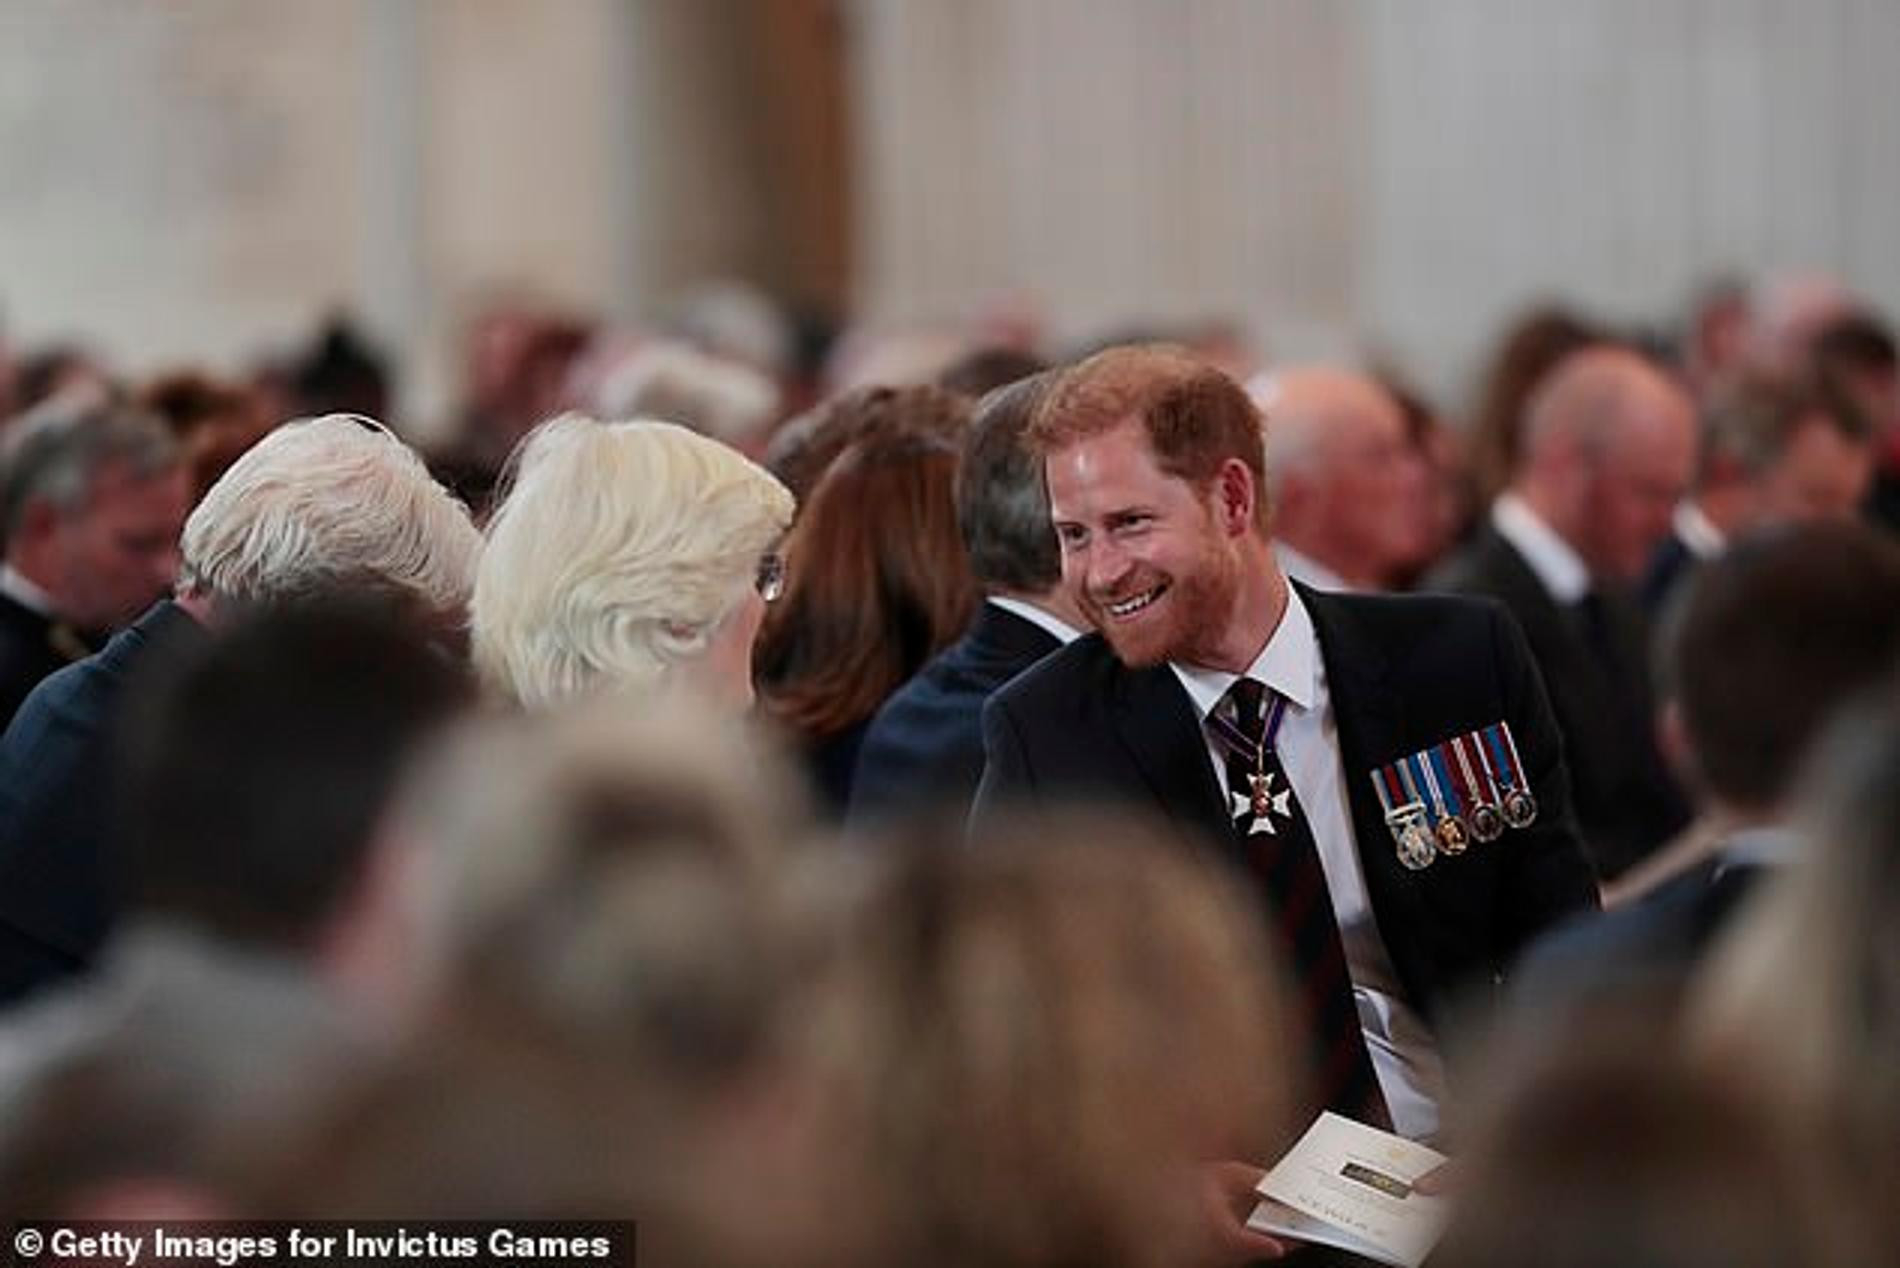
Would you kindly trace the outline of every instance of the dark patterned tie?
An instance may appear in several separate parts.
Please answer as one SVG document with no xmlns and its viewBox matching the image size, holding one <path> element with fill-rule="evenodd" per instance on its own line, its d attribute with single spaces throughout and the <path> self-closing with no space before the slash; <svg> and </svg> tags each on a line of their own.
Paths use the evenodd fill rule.
<svg viewBox="0 0 1900 1268">
<path fill-rule="evenodd" d="M 1333 903 L 1311 832 L 1275 747 L 1275 734 L 1287 701 L 1274 692 L 1269 713 L 1267 688 L 1246 677 L 1237 680 L 1209 721 L 1224 753 L 1231 815 L 1244 858 L 1289 957 L 1311 1037 L 1320 1104 L 1347 1116 L 1381 1125 L 1390 1123 L 1359 1023 Z"/>
</svg>

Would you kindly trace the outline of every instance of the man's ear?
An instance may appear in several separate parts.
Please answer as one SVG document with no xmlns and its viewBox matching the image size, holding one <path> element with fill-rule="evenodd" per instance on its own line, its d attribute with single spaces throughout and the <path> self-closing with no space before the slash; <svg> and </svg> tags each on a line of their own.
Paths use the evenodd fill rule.
<svg viewBox="0 0 1900 1268">
<path fill-rule="evenodd" d="M 1252 470 L 1239 458 L 1229 458 L 1223 462 L 1216 475 L 1214 485 L 1217 512 L 1222 527 L 1231 536 L 1241 536 L 1253 531 L 1256 501 L 1260 494 Z"/>
<path fill-rule="evenodd" d="M 1659 750 L 1669 770 L 1682 783 L 1693 788 L 1701 787 L 1700 765 L 1683 714 L 1679 699 L 1672 697 L 1663 703 L 1656 720 L 1656 736 Z"/>
<path fill-rule="evenodd" d="M 53 533 L 61 516 L 60 510 L 50 499 L 35 496 L 30 498 L 23 504 L 18 521 L 10 535 L 9 545 L 16 543 L 31 543 L 43 541 Z"/>
</svg>

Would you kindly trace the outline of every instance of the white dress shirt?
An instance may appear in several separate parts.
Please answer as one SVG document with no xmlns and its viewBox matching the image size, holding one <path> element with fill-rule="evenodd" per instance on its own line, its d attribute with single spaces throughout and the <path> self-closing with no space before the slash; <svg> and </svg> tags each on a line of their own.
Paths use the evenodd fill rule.
<svg viewBox="0 0 1900 1268">
<path fill-rule="evenodd" d="M 1442 1061 L 1429 1029 L 1406 1001 L 1371 909 L 1358 853 L 1327 680 L 1311 618 L 1296 592 L 1289 587 L 1286 613 L 1247 674 L 1289 699 L 1275 746 L 1313 835 L 1339 927 L 1357 1009 L 1376 1077 L 1398 1133 L 1414 1140 L 1436 1136 L 1445 1082 Z M 1170 662 L 1201 717 L 1217 782 L 1225 788 L 1225 758 L 1204 725 L 1238 675 Z"/>
<path fill-rule="evenodd" d="M 1672 516 L 1673 528 L 1692 556 L 1699 560 L 1711 560 L 1723 552 L 1727 544 L 1726 534 L 1711 520 L 1698 504 L 1691 500 L 1686 500 L 1678 504 Z"/>
<path fill-rule="evenodd" d="M 1288 577 L 1301 582 L 1314 589 L 1336 592 L 1352 592 L 1360 590 L 1335 571 L 1308 555 L 1280 540 L 1275 540 L 1274 550 L 1283 572 Z"/>
<path fill-rule="evenodd" d="M 1026 601 L 1000 595 L 988 595 L 986 602 L 1037 626 L 1066 645 L 1080 636 L 1080 631 L 1040 606 Z"/>
<path fill-rule="evenodd" d="M 0 591 L 20 604 L 41 615 L 51 618 L 57 615 L 52 598 L 47 592 L 20 573 L 10 564 L 0 564 Z"/>
<path fill-rule="evenodd" d="M 1587 565 L 1572 547 L 1516 494 L 1506 492 L 1496 499 L 1491 510 L 1492 523 L 1498 532 L 1521 554 L 1558 605 L 1567 606 L 1581 601 L 1589 591 L 1591 579 Z"/>
</svg>

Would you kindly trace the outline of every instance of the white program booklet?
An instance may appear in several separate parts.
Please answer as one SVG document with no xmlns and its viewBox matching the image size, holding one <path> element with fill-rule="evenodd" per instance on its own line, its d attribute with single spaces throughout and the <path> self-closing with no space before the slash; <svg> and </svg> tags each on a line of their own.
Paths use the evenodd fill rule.
<svg viewBox="0 0 1900 1268">
<path fill-rule="evenodd" d="M 1329 1112 L 1323 1114 L 1256 1187 L 1264 1198 L 1249 1217 L 1248 1227 L 1273 1235 L 1338 1247 L 1401 1268 L 1418 1268 L 1440 1237 L 1448 1214 L 1446 1198 L 1416 1193 L 1415 1181 L 1444 1162 L 1446 1157 L 1427 1147 Z"/>
</svg>

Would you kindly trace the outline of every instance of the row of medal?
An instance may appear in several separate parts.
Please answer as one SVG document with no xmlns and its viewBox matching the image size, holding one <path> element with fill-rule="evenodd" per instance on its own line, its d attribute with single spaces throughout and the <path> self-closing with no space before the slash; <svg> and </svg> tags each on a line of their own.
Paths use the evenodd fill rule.
<svg viewBox="0 0 1900 1268">
<path fill-rule="evenodd" d="M 1491 843 L 1508 828 L 1523 829 L 1534 823 L 1538 813 L 1508 724 L 1501 721 L 1445 741 L 1371 773 L 1401 865 L 1414 871 L 1427 867 L 1440 855 L 1461 855 L 1473 840 Z"/>
</svg>

